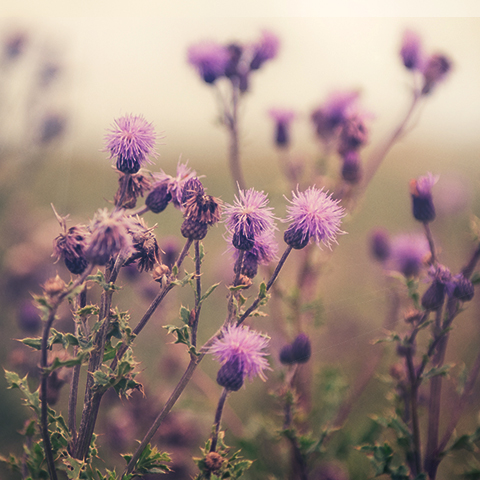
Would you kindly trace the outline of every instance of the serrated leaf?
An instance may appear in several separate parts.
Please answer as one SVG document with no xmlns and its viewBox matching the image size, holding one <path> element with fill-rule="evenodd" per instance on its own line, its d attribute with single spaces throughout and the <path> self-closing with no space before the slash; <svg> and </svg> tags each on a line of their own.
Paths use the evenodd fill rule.
<svg viewBox="0 0 480 480">
<path fill-rule="evenodd" d="M 42 338 L 40 337 L 36 337 L 38 338 L 24 338 L 17 341 L 19 341 L 25 345 L 30 347 L 36 350 L 40 350 L 41 348 Z"/>
<path fill-rule="evenodd" d="M 436 376 L 447 376 L 453 365 L 449 364 L 446 364 L 439 367 L 434 367 L 427 371 L 421 377 L 427 380 L 432 378 Z"/>
<path fill-rule="evenodd" d="M 221 283 L 217 283 L 213 285 L 212 285 L 201 298 L 200 301 L 200 303 L 204 303 L 202 302 L 207 299 L 220 284 Z"/>
</svg>

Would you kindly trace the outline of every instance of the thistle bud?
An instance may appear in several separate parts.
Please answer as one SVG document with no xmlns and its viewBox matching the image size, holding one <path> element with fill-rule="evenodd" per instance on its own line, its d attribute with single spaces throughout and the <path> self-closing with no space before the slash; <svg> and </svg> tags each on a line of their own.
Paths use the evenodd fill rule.
<svg viewBox="0 0 480 480">
<path fill-rule="evenodd" d="M 291 226 L 284 233 L 284 240 L 286 244 L 297 250 L 302 249 L 308 244 L 310 238 L 308 233 L 301 229 L 300 228 L 296 229 Z"/>
<path fill-rule="evenodd" d="M 237 249 L 246 251 L 250 250 L 254 247 L 255 240 L 253 235 L 244 234 L 244 233 L 240 231 L 234 233 L 232 241 L 233 246 Z"/>
<path fill-rule="evenodd" d="M 355 151 L 348 151 L 343 157 L 343 163 L 341 171 L 342 178 L 348 183 L 355 184 L 359 182 L 362 176 L 362 170 L 361 165 L 360 158 L 359 154 Z"/>
<path fill-rule="evenodd" d="M 448 73 L 451 69 L 452 65 L 451 61 L 446 56 L 439 54 L 433 54 L 428 60 L 424 69 L 423 68 L 424 84 L 421 93 L 425 95 L 429 94 L 436 85 L 445 78 Z"/>
<path fill-rule="evenodd" d="M 234 391 L 238 391 L 243 385 L 245 376 L 243 363 L 239 357 L 233 357 L 221 366 L 217 374 L 217 383 L 221 386 L 229 390 Z"/>
<path fill-rule="evenodd" d="M 219 471 L 222 466 L 224 462 L 224 458 L 218 453 L 214 451 L 208 453 L 205 458 L 205 466 L 207 470 L 214 473 Z"/>
<path fill-rule="evenodd" d="M 311 343 L 309 337 L 305 334 L 301 332 L 295 339 L 292 344 L 292 357 L 296 363 L 306 363 L 310 359 L 311 355 Z"/>
<path fill-rule="evenodd" d="M 283 346 L 280 352 L 279 357 L 281 363 L 287 365 L 291 365 L 295 363 L 296 363 L 293 357 L 292 349 L 292 345 L 290 344 L 286 344 L 288 345 Z"/>
<path fill-rule="evenodd" d="M 434 280 L 430 286 L 425 292 L 421 300 L 422 305 L 425 310 L 438 310 L 443 304 L 445 297 L 445 285 L 437 280 Z"/>
<path fill-rule="evenodd" d="M 370 244 L 371 252 L 374 258 L 379 261 L 383 262 L 389 258 L 391 249 L 390 242 L 390 238 L 388 232 L 382 229 L 376 229 L 371 235 L 370 240 Z"/>
<path fill-rule="evenodd" d="M 192 240 L 202 240 L 206 235 L 208 231 L 208 225 L 195 219 L 186 218 L 183 222 L 181 226 L 181 232 L 183 237 Z"/>
<path fill-rule="evenodd" d="M 127 174 L 121 173 L 119 180 L 119 187 L 114 198 L 114 203 L 116 207 L 128 209 L 135 208 L 138 196 L 143 197 L 145 191 L 149 190 L 151 186 L 150 182 L 143 174 Z"/>
<path fill-rule="evenodd" d="M 453 282 L 454 286 L 453 292 L 453 296 L 459 300 L 464 301 L 469 301 L 473 299 L 474 295 L 474 287 L 471 281 L 461 274 L 454 276 Z"/>
<path fill-rule="evenodd" d="M 56 277 L 48 279 L 43 286 L 43 289 L 45 293 L 48 297 L 54 297 L 62 292 L 66 286 L 64 281 L 57 275 L 56 276 Z"/>
<path fill-rule="evenodd" d="M 433 185 L 437 182 L 438 178 L 430 173 L 426 176 L 424 176 L 411 180 L 410 185 L 410 190 L 412 201 L 412 210 L 414 218 L 419 221 L 424 223 L 428 223 L 434 220 L 436 216 L 435 209 L 431 192 Z"/>
</svg>

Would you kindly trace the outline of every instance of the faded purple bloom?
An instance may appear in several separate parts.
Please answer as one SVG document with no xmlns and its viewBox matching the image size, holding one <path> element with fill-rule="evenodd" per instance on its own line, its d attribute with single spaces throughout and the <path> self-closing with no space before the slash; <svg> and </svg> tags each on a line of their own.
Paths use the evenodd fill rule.
<svg viewBox="0 0 480 480">
<path fill-rule="evenodd" d="M 243 377 L 248 377 L 251 381 L 255 376 L 259 376 L 262 380 L 266 380 L 264 370 L 270 370 L 268 363 L 265 357 L 268 353 L 264 352 L 268 345 L 269 339 L 245 326 L 233 326 L 229 325 L 224 329 L 221 337 L 215 340 L 209 350 L 222 365 L 226 364 L 227 362 L 238 361 L 241 366 Z"/>
<path fill-rule="evenodd" d="M 248 190 L 240 190 L 238 197 L 235 195 L 235 201 L 233 205 L 226 204 L 225 208 L 226 222 L 227 228 L 233 235 L 233 243 L 235 247 L 244 250 L 249 250 L 253 247 L 256 237 L 266 230 L 275 230 L 273 208 L 267 207 L 268 201 L 267 196 L 262 192 L 257 191 L 252 188 Z"/>
<path fill-rule="evenodd" d="M 410 190 L 412 201 L 412 210 L 415 219 L 424 223 L 428 223 L 434 220 L 436 215 L 435 209 L 431 192 L 432 187 L 437 182 L 439 177 L 429 173 L 425 176 L 422 176 L 417 179 L 410 180 Z"/>
<path fill-rule="evenodd" d="M 331 199 L 331 195 L 313 186 L 302 192 L 298 191 L 296 192 L 292 191 L 292 195 L 293 199 L 288 201 L 292 204 L 287 207 L 288 215 L 286 221 L 291 224 L 285 232 L 284 238 L 287 244 L 297 249 L 305 247 L 312 237 L 318 245 L 323 244 L 330 248 L 332 242 L 336 243 L 336 236 L 344 233 L 340 228 L 341 220 L 346 214 L 344 208 L 338 205 L 339 201 Z"/>
<path fill-rule="evenodd" d="M 359 96 L 357 91 L 349 92 L 334 92 L 329 97 L 322 105 L 312 112 L 311 119 L 315 127 L 316 133 L 323 141 L 327 141 L 334 135 L 338 133 L 338 129 L 351 115 Z"/>
<path fill-rule="evenodd" d="M 390 261 L 391 259 L 390 268 L 400 272 L 407 277 L 417 276 L 428 260 L 430 253 L 428 242 L 424 236 L 420 234 L 402 234 L 392 239 Z"/>
<path fill-rule="evenodd" d="M 268 113 L 275 123 L 275 144 L 280 148 L 284 148 L 289 146 L 290 140 L 290 124 L 294 119 L 296 115 L 294 111 L 290 109 L 284 109 L 276 108 L 274 109 L 270 109 Z"/>
<path fill-rule="evenodd" d="M 165 189 L 165 194 L 170 196 L 172 202 L 176 208 L 181 208 L 183 187 L 188 180 L 196 177 L 196 172 L 189 168 L 187 164 L 188 162 L 183 164 L 179 162 L 177 165 L 176 175 L 174 178 L 163 171 L 153 175 L 156 181 L 152 187 L 152 192 L 158 188 Z"/>
<path fill-rule="evenodd" d="M 212 84 L 221 76 L 225 75 L 225 70 L 230 60 L 231 56 L 228 48 L 214 41 L 203 41 L 189 47 L 188 52 L 188 62 L 197 69 L 198 72 L 204 81 L 209 84 Z"/>
<path fill-rule="evenodd" d="M 19 31 L 7 37 L 3 46 L 4 54 L 5 58 L 10 61 L 15 59 L 20 56 L 23 52 L 28 41 L 28 37 L 27 34 L 21 31 Z"/>
<path fill-rule="evenodd" d="M 445 79 L 452 67 L 452 63 L 450 59 L 444 55 L 440 54 L 433 54 L 427 59 L 423 70 L 424 84 L 421 93 L 425 95 L 429 94 L 437 84 Z"/>
<path fill-rule="evenodd" d="M 365 114 L 355 114 L 345 119 L 340 134 L 337 150 L 340 155 L 345 155 L 349 152 L 358 150 L 368 142 L 369 134 L 368 130 L 365 124 Z"/>
<path fill-rule="evenodd" d="M 101 209 L 96 214 L 90 226 L 91 234 L 85 254 L 86 258 L 93 264 L 98 265 L 105 265 L 113 255 L 117 254 L 124 249 L 128 255 L 135 252 L 132 239 L 128 232 L 132 225 L 131 217 L 127 217 L 122 210 L 109 213 L 106 209 Z"/>
<path fill-rule="evenodd" d="M 449 294 L 461 301 L 469 301 L 473 299 L 474 295 L 474 288 L 473 283 L 462 274 L 458 274 L 453 277 L 451 284 L 448 286 Z"/>
<path fill-rule="evenodd" d="M 153 125 L 145 120 L 143 116 L 136 116 L 128 114 L 115 120 L 113 126 L 105 137 L 106 145 L 106 150 L 110 152 L 110 158 L 116 158 L 116 165 L 118 170 L 124 173 L 137 173 L 141 167 L 147 163 L 151 163 L 149 156 L 156 157 L 155 147 L 156 135 Z"/>
<path fill-rule="evenodd" d="M 354 184 L 359 182 L 362 176 L 362 169 L 360 156 L 357 152 L 352 150 L 346 153 L 343 157 L 343 162 L 341 172 L 342 177 L 345 181 L 349 183 Z"/>
<path fill-rule="evenodd" d="M 311 343 L 309 337 L 304 333 L 300 333 L 294 340 L 291 345 L 292 345 L 292 357 L 295 362 L 300 363 L 306 363 L 310 359 L 311 355 Z"/>
<path fill-rule="evenodd" d="M 389 235 L 387 231 L 381 228 L 374 230 L 370 236 L 370 245 L 371 251 L 375 259 L 381 262 L 383 262 L 389 258 L 391 251 L 391 244 Z"/>
<path fill-rule="evenodd" d="M 407 29 L 404 33 L 400 53 L 403 63 L 406 68 L 410 70 L 418 70 L 422 68 L 424 59 L 423 58 L 421 41 L 420 37 L 417 33 Z"/>
<path fill-rule="evenodd" d="M 40 126 L 39 139 L 41 143 L 45 144 L 49 143 L 56 138 L 60 136 L 64 133 L 66 125 L 66 119 L 65 115 L 54 113 L 49 113 L 43 118 Z"/>
<path fill-rule="evenodd" d="M 262 33 L 260 40 L 253 45 L 253 55 L 252 59 L 250 63 L 250 69 L 255 70 L 259 69 L 265 61 L 275 58 L 277 56 L 280 44 L 279 38 L 271 32 L 265 30 Z"/>
</svg>

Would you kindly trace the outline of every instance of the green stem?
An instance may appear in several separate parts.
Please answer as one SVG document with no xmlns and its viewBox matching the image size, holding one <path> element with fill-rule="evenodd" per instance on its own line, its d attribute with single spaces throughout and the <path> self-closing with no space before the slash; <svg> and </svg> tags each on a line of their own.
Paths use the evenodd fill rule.
<svg viewBox="0 0 480 480">
<path fill-rule="evenodd" d="M 228 389 L 224 388 L 219 399 L 215 415 L 214 424 L 214 430 L 211 443 L 210 452 L 215 452 L 217 444 L 219 431 L 220 431 L 220 425 L 224 407 L 229 391 Z"/>
</svg>

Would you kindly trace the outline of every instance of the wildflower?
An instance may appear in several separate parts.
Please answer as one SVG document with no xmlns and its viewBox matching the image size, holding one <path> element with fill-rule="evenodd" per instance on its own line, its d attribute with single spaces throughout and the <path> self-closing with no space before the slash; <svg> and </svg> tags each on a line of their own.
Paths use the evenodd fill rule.
<svg viewBox="0 0 480 480">
<path fill-rule="evenodd" d="M 406 30 L 403 36 L 401 48 L 400 53 L 404 66 L 408 69 L 413 71 L 421 69 L 423 62 L 423 58 L 421 40 L 418 34 L 410 30 Z"/>
<path fill-rule="evenodd" d="M 89 233 L 86 227 L 82 226 L 74 226 L 66 230 L 66 218 L 62 218 L 56 215 L 64 229 L 64 232 L 55 238 L 53 248 L 53 256 L 55 256 L 58 262 L 59 258 L 63 258 L 65 265 L 70 272 L 74 274 L 80 274 L 84 272 L 88 265 L 88 263 L 85 254 Z"/>
<path fill-rule="evenodd" d="M 432 187 L 437 182 L 439 177 L 429 173 L 425 176 L 422 176 L 417 179 L 410 180 L 410 191 L 412 199 L 412 207 L 414 218 L 419 221 L 426 223 L 433 221 L 436 215 L 431 192 Z"/>
<path fill-rule="evenodd" d="M 85 254 L 86 258 L 93 264 L 98 265 L 105 265 L 110 259 L 114 255 L 118 254 L 121 250 L 125 250 L 129 253 L 133 253 L 133 246 L 132 239 L 127 230 L 131 227 L 129 216 L 127 218 L 122 211 L 118 211 L 110 213 L 105 209 L 97 212 L 91 224 L 91 234 Z"/>
<path fill-rule="evenodd" d="M 155 209 L 156 204 L 163 204 L 168 197 L 167 205 L 170 199 L 176 208 L 181 208 L 183 188 L 187 181 L 196 177 L 196 172 L 187 166 L 187 163 L 180 163 L 180 160 L 177 165 L 176 174 L 175 178 L 162 171 L 158 174 L 154 174 L 155 182 L 150 193 L 151 197 L 146 203 L 154 213 L 159 213 L 150 207 L 149 202 Z"/>
<path fill-rule="evenodd" d="M 458 274 L 453 277 L 452 282 L 451 288 L 453 296 L 459 300 L 464 301 L 469 301 L 473 299 L 474 295 L 474 287 L 472 282 L 462 274 Z"/>
<path fill-rule="evenodd" d="M 362 176 L 362 170 L 360 156 L 357 152 L 352 150 L 346 153 L 343 157 L 343 162 L 342 166 L 341 173 L 343 180 L 348 183 L 355 184 L 359 182 Z"/>
<path fill-rule="evenodd" d="M 357 114 L 346 119 L 345 120 L 340 133 L 339 142 L 337 150 L 340 155 L 345 155 L 351 151 L 356 151 L 368 142 L 368 130 L 365 124 L 364 115 Z"/>
<path fill-rule="evenodd" d="M 338 205 L 338 200 L 334 200 L 324 191 L 313 186 L 303 192 L 297 191 L 296 193 L 292 191 L 293 200 L 290 201 L 291 205 L 287 206 L 288 215 L 286 220 L 290 225 L 283 236 L 286 243 L 296 249 L 304 248 L 308 243 L 312 237 L 319 246 L 321 241 L 324 245 L 330 248 L 332 242 L 336 243 L 336 235 L 346 233 L 340 230 L 341 219 L 346 215 L 344 208 Z"/>
<path fill-rule="evenodd" d="M 109 131 L 105 138 L 106 144 L 106 150 L 110 152 L 110 158 L 116 158 L 116 166 L 119 171 L 130 174 L 137 173 L 141 167 L 147 163 L 153 163 L 149 160 L 149 156 L 156 157 L 157 155 L 154 149 L 156 138 L 156 134 L 153 125 L 145 120 L 143 116 L 136 116 L 128 114 L 115 120 L 113 126 Z"/>
<path fill-rule="evenodd" d="M 339 128 L 349 117 L 352 110 L 358 98 L 359 94 L 355 91 L 349 92 L 338 92 L 332 93 L 325 103 L 312 112 L 311 119 L 315 127 L 316 132 L 320 139 L 324 141 L 328 141 L 337 133 Z"/>
<path fill-rule="evenodd" d="M 421 93 L 425 95 L 429 94 L 437 84 L 445 79 L 452 66 L 451 60 L 447 57 L 441 54 L 434 54 L 427 60 L 422 72 L 424 78 L 424 82 Z"/>
<path fill-rule="evenodd" d="M 290 125 L 295 117 L 295 113 L 293 110 L 285 109 L 271 109 L 269 112 L 270 117 L 275 121 L 275 143 L 277 147 L 282 148 L 287 148 L 290 142 Z"/>
<path fill-rule="evenodd" d="M 240 76 L 239 67 L 243 52 L 243 46 L 233 43 L 226 46 L 229 54 L 229 60 L 225 68 L 225 77 L 232 78 Z"/>
<path fill-rule="evenodd" d="M 428 243 L 425 237 L 419 234 L 403 234 L 392 239 L 390 261 L 391 259 L 391 268 L 402 273 L 405 277 L 418 276 L 422 268 L 425 264 L 430 254 L 430 251 Z"/>
<path fill-rule="evenodd" d="M 309 338 L 305 333 L 300 333 L 294 340 L 292 343 L 286 345 L 281 349 L 279 359 L 280 357 L 280 362 L 287 365 L 291 365 L 297 363 L 306 363 L 310 359 L 311 355 L 311 343 Z"/>
<path fill-rule="evenodd" d="M 253 45 L 253 55 L 252 59 L 250 63 L 250 69 L 255 70 L 259 69 L 266 61 L 274 58 L 277 56 L 280 44 L 279 38 L 271 32 L 267 31 L 263 31 L 261 37 L 259 41 Z"/>
<path fill-rule="evenodd" d="M 256 276 L 258 269 L 258 265 L 266 265 L 275 259 L 278 251 L 278 246 L 275 240 L 274 235 L 272 230 L 266 230 L 256 237 L 253 246 L 250 251 L 245 251 L 240 273 L 250 278 L 254 278 Z M 237 261 L 239 254 L 239 250 L 235 248 L 235 273 L 237 273 Z"/>
<path fill-rule="evenodd" d="M 238 197 L 236 195 L 234 205 L 226 205 L 225 211 L 226 215 L 226 226 L 233 235 L 233 243 L 234 247 L 242 250 L 250 250 L 254 245 L 256 237 L 266 230 L 273 230 L 276 228 L 274 223 L 273 208 L 267 207 L 268 201 L 267 196 L 262 192 L 257 191 L 252 188 L 248 190 L 240 190 Z"/>
<path fill-rule="evenodd" d="M 225 74 L 225 70 L 230 59 L 230 54 L 227 48 L 213 41 L 204 41 L 191 46 L 188 50 L 188 62 L 198 70 L 198 72 L 204 81 L 209 84 L 213 84 L 216 80 Z"/>
<path fill-rule="evenodd" d="M 222 365 L 224 369 L 222 373 L 226 378 L 228 373 L 232 378 L 229 378 L 229 383 L 233 384 L 241 381 L 240 387 L 246 377 L 252 380 L 255 376 L 259 376 L 262 380 L 266 380 L 264 370 L 269 370 L 268 362 L 265 357 L 267 354 L 264 350 L 266 349 L 269 339 L 252 330 L 247 327 L 239 326 L 229 326 L 224 329 L 221 337 L 216 339 L 209 350 Z"/>
<path fill-rule="evenodd" d="M 421 300 L 422 306 L 425 310 L 437 310 L 442 307 L 447 290 L 447 286 L 451 281 L 451 275 L 449 270 L 445 267 L 439 265 L 433 275 L 433 281 L 423 295 Z"/>
<path fill-rule="evenodd" d="M 136 206 L 137 199 L 139 196 L 143 197 L 144 193 L 151 189 L 151 183 L 145 176 L 139 173 L 135 174 L 125 174 L 120 172 L 119 183 L 119 187 L 114 198 L 114 203 L 116 207 L 121 208 L 130 209 Z"/>
<path fill-rule="evenodd" d="M 377 229 L 372 232 L 370 238 L 371 252 L 375 259 L 381 262 L 387 260 L 390 255 L 391 249 L 390 239 L 389 235 L 387 231 L 383 229 Z"/>
</svg>

